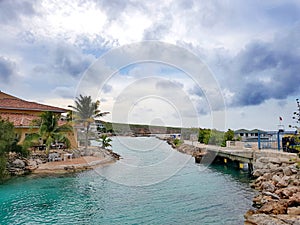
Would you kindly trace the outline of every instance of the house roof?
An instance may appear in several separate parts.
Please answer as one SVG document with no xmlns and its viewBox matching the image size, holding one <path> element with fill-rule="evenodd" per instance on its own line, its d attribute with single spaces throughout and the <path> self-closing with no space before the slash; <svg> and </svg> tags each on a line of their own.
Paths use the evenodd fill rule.
<svg viewBox="0 0 300 225">
<path fill-rule="evenodd" d="M 14 113 L 0 112 L 0 115 L 1 119 L 7 120 L 12 123 L 13 123 L 14 126 L 18 128 L 25 127 L 31 127 L 35 124 L 31 123 L 35 120 L 39 120 L 40 118 L 40 117 L 35 115 L 24 113 Z M 59 126 L 66 124 L 66 121 L 59 120 L 58 123 Z"/>
<path fill-rule="evenodd" d="M 234 131 L 234 133 L 249 133 L 249 130 L 244 129 L 241 129 Z"/>
<path fill-rule="evenodd" d="M 34 102 L 27 101 L 7 94 L 0 91 L 0 109 L 18 110 L 33 111 L 50 111 L 59 113 L 63 113 L 67 112 L 67 110 L 62 108 L 56 107 L 51 106 L 38 103 Z"/>
<path fill-rule="evenodd" d="M 238 134 L 243 133 L 249 133 L 247 134 L 254 133 L 259 133 L 257 132 L 262 133 L 267 133 L 265 131 L 257 129 L 250 130 L 242 129 L 238 129 L 240 130 L 236 130 L 234 133 Z"/>
<path fill-rule="evenodd" d="M 262 130 L 256 129 L 254 129 L 249 132 L 251 133 L 268 133 Z"/>
<path fill-rule="evenodd" d="M 12 123 L 13 123 L 15 127 L 28 127 L 32 126 L 32 121 L 35 120 L 39 119 L 39 117 L 34 115 L 23 113 L 10 113 L 2 112 L 0 113 L 1 119 L 8 120 Z"/>
</svg>

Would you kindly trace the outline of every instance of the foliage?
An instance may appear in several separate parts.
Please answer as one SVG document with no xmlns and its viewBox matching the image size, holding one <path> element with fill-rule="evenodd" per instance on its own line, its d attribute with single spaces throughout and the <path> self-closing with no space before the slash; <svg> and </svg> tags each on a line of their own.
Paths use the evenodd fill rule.
<svg viewBox="0 0 300 225">
<path fill-rule="evenodd" d="M 45 111 L 47 112 L 42 113 L 40 117 L 40 126 L 39 131 L 38 133 L 34 133 L 27 135 L 23 144 L 25 149 L 34 145 L 45 144 L 46 146 L 46 153 L 49 153 L 50 148 L 52 143 L 57 142 L 61 142 L 65 143 L 68 147 L 70 146 L 70 142 L 66 136 L 66 133 L 74 131 L 70 125 L 66 124 L 60 126 L 58 125 L 59 115 L 49 111 Z"/>
<path fill-rule="evenodd" d="M 208 144 L 209 142 L 211 131 L 210 129 L 202 128 L 200 128 L 199 131 L 198 137 L 198 141 L 201 143 Z"/>
<path fill-rule="evenodd" d="M 102 146 L 101 147 L 105 149 L 106 148 L 111 146 L 110 142 L 113 140 L 110 138 L 105 134 L 104 134 L 100 136 L 100 141 L 102 144 Z"/>
<path fill-rule="evenodd" d="M 91 96 L 83 96 L 81 95 L 75 99 L 75 106 L 69 106 L 73 111 L 73 117 L 77 123 L 83 123 L 83 124 L 85 128 L 85 147 L 87 150 L 88 142 L 88 137 L 91 123 L 94 122 L 95 118 L 104 116 L 105 115 L 109 113 L 107 112 L 102 112 L 98 109 L 100 104 L 100 101 L 93 102 Z"/>
<path fill-rule="evenodd" d="M 230 129 L 228 129 L 224 134 L 224 136 L 223 141 L 221 146 L 224 147 L 226 146 L 226 141 L 233 141 L 234 139 L 234 131 Z"/>
<path fill-rule="evenodd" d="M 173 140 L 173 142 L 177 148 L 179 146 L 183 143 L 183 141 L 177 138 Z"/>
<path fill-rule="evenodd" d="M 211 129 L 211 133 L 209 141 L 208 145 L 209 144 L 214 145 L 221 146 L 224 140 L 224 132 L 216 130 L 217 129 L 213 129 L 212 131 Z"/>
<path fill-rule="evenodd" d="M 0 183 L 2 183 L 4 179 L 8 174 L 7 169 L 6 171 L 7 157 L 4 156 L 0 156 Z"/>
<path fill-rule="evenodd" d="M 12 123 L 6 120 L 2 120 L 0 116 L 0 182 L 7 174 L 6 167 L 8 155 L 9 152 L 12 152 L 23 153 L 22 147 L 17 144 L 18 143 L 18 139 L 16 134 L 14 130 L 14 127 Z"/>
<path fill-rule="evenodd" d="M 224 132 L 213 129 L 200 128 L 199 131 L 198 137 L 198 141 L 201 143 L 214 145 L 223 146 L 223 147 L 226 146 L 226 141 L 235 139 L 234 138 L 234 131 L 230 129 L 228 129 L 228 131 L 224 133 Z"/>
</svg>

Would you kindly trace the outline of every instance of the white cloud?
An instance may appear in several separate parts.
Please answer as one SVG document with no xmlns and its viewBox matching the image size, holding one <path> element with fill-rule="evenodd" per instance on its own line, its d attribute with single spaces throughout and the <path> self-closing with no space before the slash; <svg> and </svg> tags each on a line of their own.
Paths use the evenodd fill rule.
<svg viewBox="0 0 300 225">
<path fill-rule="evenodd" d="M 220 101 L 225 97 L 229 114 L 241 120 L 228 119 L 229 123 L 232 127 L 244 123 L 260 125 L 252 121 L 259 121 L 263 127 L 270 127 L 271 121 L 255 118 L 255 110 L 263 109 L 262 118 L 269 117 L 266 108 L 275 111 L 280 110 L 278 103 L 285 101 L 286 113 L 293 110 L 292 98 L 300 94 L 298 77 L 300 52 L 299 45 L 300 3 L 296 0 L 264 2 L 258 0 L 243 2 L 235 0 L 231 1 L 219 1 L 167 0 L 158 2 L 154 1 L 125 1 L 119 0 L 103 1 L 83 0 L 69 1 L 51 0 L 31 1 L 23 0 L 0 1 L 0 53 L 1 89 L 25 98 L 35 99 L 35 96 L 46 101 L 52 99 L 65 99 L 69 102 L 71 94 L 83 90 L 97 96 L 102 84 L 111 85 L 103 87 L 105 101 L 103 107 L 110 110 L 116 98 L 129 86 L 146 76 L 155 76 L 165 79 L 163 83 L 178 84 L 182 89 L 182 94 L 189 97 L 201 115 L 201 124 L 209 125 L 210 112 L 208 105 L 221 112 Z M 146 40 L 158 40 L 172 43 L 187 49 L 196 55 L 210 67 L 212 71 L 204 71 L 203 75 L 209 72 L 215 77 L 199 76 L 197 84 L 204 94 L 194 93 L 190 96 L 195 82 L 189 75 L 194 76 L 199 70 L 186 54 L 157 48 L 147 49 L 138 48 L 132 49 L 133 54 L 122 55 L 117 51 L 108 58 L 95 74 L 90 74 L 94 84 L 80 80 L 82 74 L 96 58 L 108 52 L 111 48 Z M 169 66 L 159 64 L 143 63 L 130 68 L 129 73 L 118 75 L 119 66 L 123 66 L 136 61 L 157 56 L 166 61 L 171 59 L 178 68 L 190 68 L 185 75 L 181 72 L 165 69 Z M 168 84 L 163 92 L 157 92 L 161 95 L 168 96 L 179 93 L 167 91 Z M 152 85 L 148 84 L 137 88 L 136 94 L 140 93 Z M 106 75 L 114 75 L 109 81 L 105 81 Z M 216 83 L 221 86 L 218 91 L 212 83 Z M 83 89 L 77 89 L 78 84 L 83 84 Z M 185 108 L 184 97 L 180 103 Z M 239 116 L 238 112 L 244 112 L 244 117 Z M 188 117 L 189 111 L 181 113 Z M 249 94 L 249 88 L 254 89 Z M 232 109 L 232 105 L 239 106 Z"/>
</svg>

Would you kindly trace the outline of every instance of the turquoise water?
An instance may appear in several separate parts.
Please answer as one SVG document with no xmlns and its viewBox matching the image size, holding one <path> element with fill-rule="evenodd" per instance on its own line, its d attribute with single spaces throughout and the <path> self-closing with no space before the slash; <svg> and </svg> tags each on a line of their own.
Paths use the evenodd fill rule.
<svg viewBox="0 0 300 225">
<path fill-rule="evenodd" d="M 122 155 L 124 159 L 116 163 L 100 169 L 66 176 L 37 178 L 32 176 L 17 178 L 11 180 L 0 186 L 0 224 L 146 224 L 231 224 L 243 224 L 243 215 L 251 206 L 254 193 L 249 187 L 249 180 L 246 172 L 234 170 L 221 166 L 211 166 L 207 168 L 196 164 L 187 156 L 173 150 L 165 143 L 153 138 L 127 138 L 115 138 L 113 142 L 114 150 Z M 170 169 L 164 169 L 160 168 L 163 163 L 168 166 L 175 165 Z"/>
</svg>

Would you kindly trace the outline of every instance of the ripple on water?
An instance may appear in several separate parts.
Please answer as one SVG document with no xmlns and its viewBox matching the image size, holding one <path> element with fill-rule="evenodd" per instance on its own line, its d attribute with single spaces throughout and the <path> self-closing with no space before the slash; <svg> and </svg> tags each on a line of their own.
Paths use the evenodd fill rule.
<svg viewBox="0 0 300 225">
<path fill-rule="evenodd" d="M 255 192 L 249 188 L 249 181 L 246 175 L 227 168 L 212 166 L 205 169 L 189 160 L 185 167 L 168 179 L 153 185 L 141 187 L 126 186 L 112 182 L 92 171 L 86 171 L 72 176 L 37 178 L 33 179 L 29 177 L 14 179 L 0 186 L 0 211 L 1 225 L 10 224 L 117 224 L 226 224 L 243 224 L 243 215 L 251 205 L 251 200 Z M 159 158 L 159 150 L 143 154 L 148 157 L 143 161 L 150 162 L 152 156 L 155 163 Z M 157 143 L 158 139 L 149 139 L 153 143 L 160 147 L 163 152 L 173 151 L 168 145 Z M 125 150 L 126 149 L 113 149 L 122 155 Z M 110 165 L 108 169 L 113 170 L 118 166 Z M 134 145 L 134 138 L 133 138 L 127 141 Z"/>
</svg>

